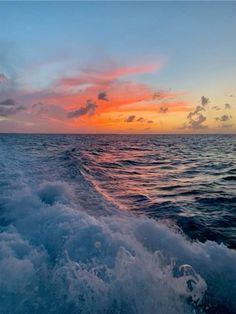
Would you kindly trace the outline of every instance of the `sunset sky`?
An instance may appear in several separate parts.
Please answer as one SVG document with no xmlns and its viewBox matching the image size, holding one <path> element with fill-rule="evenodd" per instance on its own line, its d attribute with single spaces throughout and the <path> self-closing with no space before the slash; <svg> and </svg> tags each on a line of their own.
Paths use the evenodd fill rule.
<svg viewBox="0 0 236 314">
<path fill-rule="evenodd" d="M 236 22 L 236 2 L 40 2 L 0 2 L 0 132 L 93 133 L 236 133 L 236 42 L 235 38 Z"/>
</svg>

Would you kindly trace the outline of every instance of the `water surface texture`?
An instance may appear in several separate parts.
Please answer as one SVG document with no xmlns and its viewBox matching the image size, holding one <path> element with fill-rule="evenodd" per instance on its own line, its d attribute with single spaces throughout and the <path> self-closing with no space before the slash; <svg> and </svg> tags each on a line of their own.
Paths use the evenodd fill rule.
<svg viewBox="0 0 236 314">
<path fill-rule="evenodd" d="M 235 135 L 91 135 L 6 135 L 0 137 L 0 283 L 0 309 L 2 314 L 29 313 L 228 313 L 236 312 L 236 143 Z"/>
</svg>

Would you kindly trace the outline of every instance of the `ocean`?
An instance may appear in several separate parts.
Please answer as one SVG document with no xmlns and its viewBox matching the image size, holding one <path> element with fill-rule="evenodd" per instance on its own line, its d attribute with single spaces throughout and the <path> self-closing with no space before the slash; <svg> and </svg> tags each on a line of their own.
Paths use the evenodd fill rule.
<svg viewBox="0 0 236 314">
<path fill-rule="evenodd" d="M 141 314 L 210 313 L 219 314 L 236 313 L 236 135 L 92 135 L 0 134 L 0 314 L 75 314 L 82 313 Z"/>
</svg>

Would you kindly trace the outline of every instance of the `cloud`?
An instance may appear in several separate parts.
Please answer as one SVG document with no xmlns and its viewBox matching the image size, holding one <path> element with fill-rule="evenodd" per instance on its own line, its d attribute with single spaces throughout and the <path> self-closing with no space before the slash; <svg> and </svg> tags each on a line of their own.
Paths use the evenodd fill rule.
<svg viewBox="0 0 236 314">
<path fill-rule="evenodd" d="M 6 99 L 0 102 L 0 106 L 15 106 L 16 105 L 14 100 L 10 98 Z"/>
<path fill-rule="evenodd" d="M 202 125 L 202 123 L 206 121 L 206 117 L 202 114 L 199 114 L 197 118 L 194 120 L 195 119 L 190 119 L 189 123 L 189 127 L 195 129 L 203 128 L 207 128 L 207 126 L 206 125 Z"/>
<path fill-rule="evenodd" d="M 168 107 L 161 106 L 159 110 L 159 112 L 164 114 L 168 111 Z"/>
<path fill-rule="evenodd" d="M 217 117 L 216 120 L 217 121 L 225 122 L 231 120 L 232 118 L 232 116 L 231 115 L 227 115 L 225 114 L 220 117 Z"/>
<path fill-rule="evenodd" d="M 109 101 L 107 94 L 105 91 L 100 92 L 98 93 L 98 97 L 96 97 L 100 100 Z"/>
<path fill-rule="evenodd" d="M 157 70 L 158 66 L 153 64 L 133 66 L 121 66 L 108 60 L 108 63 L 90 65 L 86 68 L 69 68 L 61 74 L 55 72 L 55 76 L 41 84 L 37 84 L 37 78 L 31 81 L 31 75 L 36 73 L 26 72 L 21 72 L 24 76 L 22 80 L 20 75 L 11 85 L 14 75 L 7 69 L 3 68 L 0 72 L 9 75 L 10 82 L 0 86 L 2 91 L 0 100 L 14 98 L 17 102 L 17 106 L 5 100 L 5 106 L 10 106 L 8 111 L 1 109 L 2 114 L 7 115 L 22 110 L 23 106 L 18 108 L 18 104 L 24 104 L 25 108 L 25 112 L 18 114 L 19 120 L 33 122 L 41 127 L 45 123 L 51 122 L 56 128 L 56 118 L 64 123 L 76 128 L 83 128 L 82 122 L 80 127 L 72 118 L 78 118 L 83 116 L 84 120 L 90 115 L 96 115 L 96 117 L 89 119 L 89 127 L 113 128 L 113 124 L 117 123 L 117 128 L 123 127 L 125 118 L 132 123 L 126 126 L 133 125 L 141 127 L 150 126 L 160 106 L 167 107 L 172 111 L 182 111 L 189 110 L 189 104 L 181 100 L 177 102 L 175 98 L 183 94 L 177 92 L 173 92 L 168 89 L 159 90 L 148 84 L 139 80 L 135 81 L 133 74 L 151 72 Z M 117 122 L 107 123 L 110 117 L 115 117 L 118 113 L 121 114 Z M 132 119 L 127 117 L 132 114 L 136 117 Z M 174 103 L 166 104 L 166 99 Z M 137 103 L 140 99 L 143 103 Z M 85 120 L 84 127 L 87 127 Z M 123 124 L 120 123 L 122 119 Z"/>
<path fill-rule="evenodd" d="M 0 116 L 4 117 L 16 114 L 16 113 L 25 109 L 25 106 L 20 105 L 16 105 L 16 102 L 12 99 L 8 98 L 0 102 Z"/>
<path fill-rule="evenodd" d="M 0 73 L 0 84 L 7 82 L 8 82 L 8 79 L 6 75 L 2 73 Z"/>
<path fill-rule="evenodd" d="M 205 111 L 205 109 L 203 106 L 197 105 L 199 106 L 196 106 L 194 111 L 190 112 L 189 113 L 187 116 L 187 122 L 185 122 L 183 128 L 198 129 L 203 129 L 208 128 L 208 126 L 203 124 L 206 120 L 206 115 L 205 117 L 202 113 L 202 111 Z M 207 102 L 208 104 L 208 99 L 206 100 L 204 96 L 202 96 L 201 101 L 202 104 L 206 105 Z M 205 99 L 202 99 L 203 98 Z"/>
<path fill-rule="evenodd" d="M 190 119 L 194 116 L 198 115 L 201 111 L 205 111 L 205 109 L 201 106 L 198 105 L 198 107 L 197 105 L 194 111 L 189 113 L 187 117 L 189 119 Z"/>
<path fill-rule="evenodd" d="M 231 109 L 231 105 L 228 103 L 227 102 L 224 106 L 225 109 Z"/>
<path fill-rule="evenodd" d="M 145 122 L 149 124 L 154 123 L 154 121 L 152 120 L 148 120 L 142 117 L 136 118 L 136 117 L 135 115 L 132 115 L 128 116 L 125 120 L 125 122 L 131 123 L 132 122 L 139 122 L 143 123 Z"/>
<path fill-rule="evenodd" d="M 140 122 L 145 122 L 145 119 L 142 117 L 139 118 L 135 121 Z"/>
<path fill-rule="evenodd" d="M 107 69 L 102 68 L 86 68 L 82 69 L 78 75 L 63 78 L 58 81 L 58 86 L 69 86 L 67 87 L 77 86 L 85 84 L 96 84 L 103 85 L 113 81 L 121 77 L 133 74 L 152 72 L 158 68 L 158 64 L 145 64 L 147 65 L 130 66 L 126 66 L 120 67 L 118 66 Z"/>
<path fill-rule="evenodd" d="M 58 77 L 58 79 L 48 87 L 43 89 L 30 89 L 21 92 L 20 100 L 27 104 L 31 104 L 40 101 L 53 104 L 58 104 L 67 111 L 69 117 L 74 115 L 77 108 L 72 104 L 80 104 L 84 107 L 87 99 L 100 100 L 96 102 L 99 104 L 98 110 L 99 116 L 96 123 L 103 122 L 103 116 L 99 114 L 119 111 L 120 112 L 127 112 L 128 115 L 137 111 L 143 112 L 150 111 L 157 112 L 157 101 L 152 101 L 153 93 L 153 88 L 145 83 L 133 80 L 133 78 L 126 80 L 125 76 L 130 74 L 147 72 L 155 70 L 155 66 L 146 65 L 133 67 L 131 66 L 124 66 L 120 67 L 113 63 L 93 65 L 93 67 L 83 68 L 72 75 Z M 157 90 L 156 95 L 159 99 L 167 98 L 171 100 L 182 95 L 178 92 L 173 92 L 169 90 Z M 183 111 L 187 110 L 188 104 L 184 101 L 174 101 L 167 106 L 173 111 Z M 77 115 L 81 112 L 79 107 Z M 143 103 L 138 103 L 141 99 Z M 142 112 L 139 116 L 143 116 Z"/>
<path fill-rule="evenodd" d="M 19 112 L 20 111 L 24 110 L 25 108 L 24 106 L 8 107 L 1 107 L 0 105 L 0 116 L 6 117 L 12 115 L 13 115 Z"/>
<path fill-rule="evenodd" d="M 163 90 L 159 90 L 155 92 L 154 93 L 152 96 L 152 100 L 161 100 L 169 98 L 174 98 L 182 95 L 182 93 L 178 92 L 172 92 L 171 89 L 165 89 L 167 90 L 161 89 Z"/>
<path fill-rule="evenodd" d="M 88 115 L 90 116 L 94 114 L 97 107 L 96 103 L 91 100 L 87 100 L 85 106 L 79 108 L 79 109 L 72 111 L 68 112 L 67 117 L 70 118 L 76 118 L 80 117 L 84 115 Z"/>
<path fill-rule="evenodd" d="M 202 106 L 206 106 L 210 101 L 209 98 L 208 98 L 204 96 L 202 96 L 201 99 L 201 104 Z"/>
<path fill-rule="evenodd" d="M 220 110 L 222 109 L 218 106 L 214 106 L 211 108 L 218 111 L 219 110 Z"/>
<path fill-rule="evenodd" d="M 224 109 L 231 109 L 231 105 L 229 103 L 225 103 L 224 105 Z M 217 106 L 213 106 L 212 109 L 217 110 L 217 111 L 223 109 L 221 107 Z"/>
<path fill-rule="evenodd" d="M 129 122 L 134 122 L 136 117 L 134 116 L 136 115 L 130 115 L 130 117 L 129 115 L 125 121 L 126 122 L 131 123 Z"/>
</svg>

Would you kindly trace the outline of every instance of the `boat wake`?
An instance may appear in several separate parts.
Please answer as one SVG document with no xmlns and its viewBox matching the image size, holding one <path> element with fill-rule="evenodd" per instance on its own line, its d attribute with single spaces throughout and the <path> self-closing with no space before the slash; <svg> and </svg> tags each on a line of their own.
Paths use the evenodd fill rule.
<svg viewBox="0 0 236 314">
<path fill-rule="evenodd" d="M 2 314 L 23 313 L 167 313 L 233 313 L 236 309 L 235 291 L 236 275 L 236 252 L 214 242 L 191 242 L 181 234 L 162 224 L 145 216 L 136 217 L 129 213 L 116 211 L 109 215 L 92 215 L 80 206 L 73 187 L 64 182 L 47 182 L 35 189 L 27 186 L 11 195 L 5 196 L 1 203 L 0 264 L 1 273 L 0 280 L 0 306 Z"/>
</svg>

